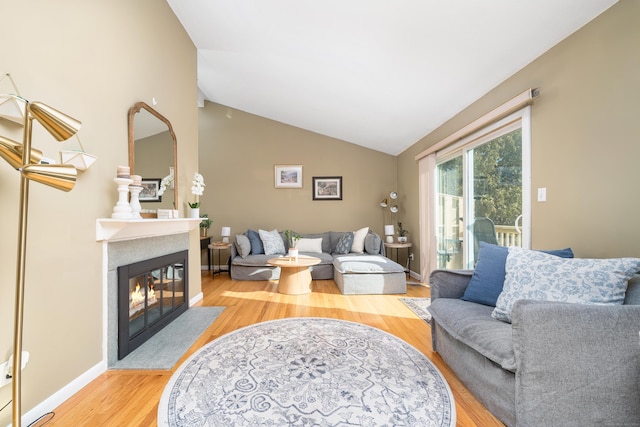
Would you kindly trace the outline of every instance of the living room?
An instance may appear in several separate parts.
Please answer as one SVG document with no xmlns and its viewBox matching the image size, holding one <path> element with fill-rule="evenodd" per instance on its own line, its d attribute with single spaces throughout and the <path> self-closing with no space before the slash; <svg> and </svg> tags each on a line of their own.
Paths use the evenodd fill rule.
<svg viewBox="0 0 640 427">
<path fill-rule="evenodd" d="M 637 243 L 640 231 L 633 213 L 639 211 L 637 158 L 640 151 L 635 123 L 640 112 L 638 62 L 640 4 L 633 0 L 622 0 L 397 156 L 380 153 L 211 102 L 198 109 L 196 49 L 166 2 L 64 2 L 64 8 L 53 2 L 13 2 L 4 6 L 13 16 L 2 25 L 3 49 L 1 72 L 10 72 L 24 98 L 45 102 L 83 121 L 79 135 L 87 151 L 99 157 L 94 167 L 80 174 L 75 189 L 65 194 L 34 185 L 31 190 L 24 347 L 31 354 L 23 379 L 23 408 L 26 413 L 46 401 L 55 407 L 63 391 L 85 383 L 104 370 L 102 245 L 95 241 L 95 218 L 108 218 L 118 197 L 113 179 L 117 165 L 127 165 L 127 110 L 137 102 L 157 99 L 156 109 L 169 118 L 177 134 L 182 215 L 186 215 L 193 172 L 203 173 L 207 187 L 201 199 L 202 211 L 214 220 L 210 235 L 218 236 L 221 226 L 230 226 L 234 235 L 252 227 L 268 229 L 284 227 L 306 232 L 356 229 L 367 225 L 382 235 L 382 212 L 377 203 L 391 191 L 400 193 L 400 216 L 409 231 L 415 257 L 411 267 L 416 275 L 420 270 L 418 165 L 416 155 L 527 88 L 541 89 L 532 107 L 532 188 L 547 187 L 547 202 L 531 202 L 532 247 L 541 249 L 571 246 L 578 257 L 640 257 Z M 0 192 L 5 208 L 1 224 L 4 284 L 0 289 L 0 363 L 12 354 L 15 248 L 18 213 L 18 175 L 6 165 L 0 168 Z M 342 201 L 312 201 L 310 180 L 315 176 L 343 176 L 344 196 Z M 273 185 L 275 164 L 303 165 L 303 189 L 276 189 Z M 190 243 L 191 290 L 200 293 L 200 253 L 197 238 Z M 61 146 L 35 125 L 33 145 L 54 158 Z M 7 126 L 12 138 L 20 141 L 22 128 Z M 10 410 L 0 411 L 0 426 L 10 423 Z M 10 386 L 0 389 L 1 403 L 11 399 Z M 73 139 L 61 145 L 73 148 Z"/>
</svg>

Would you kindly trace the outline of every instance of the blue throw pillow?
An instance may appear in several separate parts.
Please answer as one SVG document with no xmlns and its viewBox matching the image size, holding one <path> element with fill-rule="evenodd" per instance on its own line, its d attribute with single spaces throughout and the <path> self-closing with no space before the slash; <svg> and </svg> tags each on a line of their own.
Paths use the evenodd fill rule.
<svg viewBox="0 0 640 427">
<path fill-rule="evenodd" d="M 480 242 L 480 247 L 478 259 L 473 275 L 461 299 L 467 301 L 495 307 L 497 299 L 503 289 L 506 273 L 505 266 L 509 248 L 484 242 Z M 564 249 L 540 251 L 563 258 L 573 258 L 573 251 L 569 248 Z"/>
<path fill-rule="evenodd" d="M 265 254 L 263 243 L 258 232 L 249 228 L 247 231 L 247 236 L 249 239 L 251 247 L 251 254 Z"/>
<path fill-rule="evenodd" d="M 350 253 L 354 238 L 354 232 L 345 232 L 340 238 L 337 244 L 335 249 L 334 254 L 348 254 Z"/>
</svg>

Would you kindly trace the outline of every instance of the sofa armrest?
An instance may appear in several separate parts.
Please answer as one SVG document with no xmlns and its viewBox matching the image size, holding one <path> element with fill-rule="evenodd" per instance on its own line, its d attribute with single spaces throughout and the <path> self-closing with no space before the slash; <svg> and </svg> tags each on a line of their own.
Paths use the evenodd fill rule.
<svg viewBox="0 0 640 427">
<path fill-rule="evenodd" d="M 473 274 L 473 270 L 434 270 L 430 275 L 429 281 L 431 297 L 432 301 L 438 298 L 460 298 L 463 296 L 467 286 Z"/>
<path fill-rule="evenodd" d="M 634 305 L 607 306 L 541 302 L 522 300 L 515 303 L 512 313 L 512 323 L 516 369 L 516 416 L 520 426 L 583 426 L 588 425 L 621 426 L 636 425 L 640 419 L 640 343 L 639 339 L 640 323 L 640 306 Z"/>
</svg>

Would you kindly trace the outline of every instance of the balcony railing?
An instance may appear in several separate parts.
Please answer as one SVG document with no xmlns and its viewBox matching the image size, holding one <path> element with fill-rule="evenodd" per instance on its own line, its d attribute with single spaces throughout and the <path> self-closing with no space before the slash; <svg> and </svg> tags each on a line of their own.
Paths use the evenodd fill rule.
<svg viewBox="0 0 640 427">
<path fill-rule="evenodd" d="M 497 225 L 495 226 L 498 245 L 507 247 L 514 246 L 521 247 L 521 234 L 517 230 L 515 226 Z"/>
</svg>

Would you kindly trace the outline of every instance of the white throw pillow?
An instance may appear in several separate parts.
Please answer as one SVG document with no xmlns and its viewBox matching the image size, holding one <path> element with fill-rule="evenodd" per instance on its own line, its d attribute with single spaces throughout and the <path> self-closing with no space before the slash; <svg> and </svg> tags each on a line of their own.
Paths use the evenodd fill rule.
<svg viewBox="0 0 640 427">
<path fill-rule="evenodd" d="M 317 253 L 322 253 L 322 238 L 301 238 L 297 240 L 296 247 L 300 252 Z"/>
<path fill-rule="evenodd" d="M 259 235 L 264 247 L 264 252 L 266 255 L 285 254 L 285 249 L 284 242 L 282 238 L 277 229 L 271 231 L 267 231 L 259 229 Z"/>
<path fill-rule="evenodd" d="M 364 253 L 365 239 L 369 231 L 369 227 L 365 227 L 358 230 L 354 232 L 354 238 L 351 249 L 351 253 Z"/>
<path fill-rule="evenodd" d="M 510 323 L 512 308 L 516 301 L 521 299 L 603 305 L 623 305 L 628 280 L 640 270 L 640 258 L 599 259 L 562 258 L 542 252 L 510 247 L 505 266 L 506 274 L 503 290 L 498 297 L 492 317 Z"/>
</svg>

